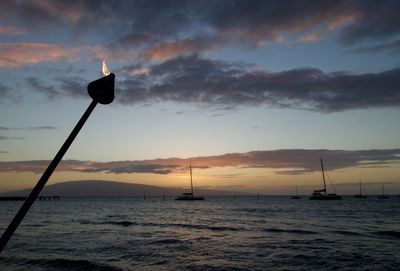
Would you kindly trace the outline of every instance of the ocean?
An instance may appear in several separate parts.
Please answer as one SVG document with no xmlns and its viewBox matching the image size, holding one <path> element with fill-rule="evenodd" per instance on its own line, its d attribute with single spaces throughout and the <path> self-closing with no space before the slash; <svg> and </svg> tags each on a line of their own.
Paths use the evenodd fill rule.
<svg viewBox="0 0 400 271">
<path fill-rule="evenodd" d="M 0 256 L 0 270 L 194 270 L 400 270 L 400 198 L 393 196 L 388 199 L 379 199 L 371 196 L 366 199 L 345 198 L 340 201 L 310 201 L 306 196 L 299 200 L 293 200 L 288 197 L 210 197 L 203 201 L 175 201 L 171 198 L 91 198 L 63 198 L 59 201 L 36 201 L 28 214 Z M 22 202 L 0 202 L 0 231 L 3 232 Z"/>
</svg>

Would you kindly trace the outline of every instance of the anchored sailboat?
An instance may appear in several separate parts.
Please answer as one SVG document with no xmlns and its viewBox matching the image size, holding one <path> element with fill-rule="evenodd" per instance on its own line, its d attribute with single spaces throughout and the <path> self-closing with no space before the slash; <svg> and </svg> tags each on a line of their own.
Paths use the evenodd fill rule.
<svg viewBox="0 0 400 271">
<path fill-rule="evenodd" d="M 385 194 L 384 187 L 383 185 L 382 188 L 382 195 L 377 196 L 377 198 L 382 199 L 388 199 L 389 197 L 389 196 Z"/>
<path fill-rule="evenodd" d="M 296 195 L 292 196 L 291 199 L 301 199 L 301 198 L 298 194 L 298 188 L 296 185 Z"/>
<path fill-rule="evenodd" d="M 361 184 L 361 180 L 360 179 L 359 188 L 359 194 L 354 195 L 354 198 L 365 198 L 369 197 L 367 195 L 363 195 L 362 192 Z"/>
<path fill-rule="evenodd" d="M 332 193 L 328 194 L 327 192 L 326 185 L 324 169 L 322 158 L 320 158 L 321 167 L 323 179 L 324 188 L 323 189 L 315 190 L 313 192 L 309 199 L 312 200 L 338 200 L 342 199 L 342 196 L 335 194 L 337 193 Z"/>
<path fill-rule="evenodd" d="M 195 196 L 193 192 L 193 185 L 192 172 L 192 168 L 190 164 L 190 177 L 191 191 L 188 193 L 182 193 L 182 195 L 175 198 L 175 200 L 204 200 L 204 197 L 202 196 Z"/>
</svg>

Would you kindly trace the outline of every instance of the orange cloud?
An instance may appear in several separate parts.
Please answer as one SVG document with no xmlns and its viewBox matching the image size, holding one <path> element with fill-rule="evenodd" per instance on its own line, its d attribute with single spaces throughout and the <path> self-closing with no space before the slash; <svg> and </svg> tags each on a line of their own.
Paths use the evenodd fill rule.
<svg viewBox="0 0 400 271">
<path fill-rule="evenodd" d="M 305 43 L 316 42 L 320 40 L 320 36 L 316 34 L 309 34 L 305 35 L 301 37 L 296 41 L 299 43 Z"/>
<path fill-rule="evenodd" d="M 211 50 L 217 47 L 217 43 L 206 39 L 184 39 L 181 40 L 170 42 L 161 43 L 149 48 L 144 51 L 144 55 L 146 59 L 155 60 L 164 60 L 178 55 L 194 53 L 198 52 L 202 52 Z"/>
<path fill-rule="evenodd" d="M 327 24 L 328 24 L 328 28 L 330 31 L 334 31 L 348 24 L 354 23 L 357 19 L 358 14 L 357 16 L 355 13 L 348 13 L 350 14 L 346 14 L 340 15 L 331 19 Z"/>
<path fill-rule="evenodd" d="M 185 158 L 171 158 L 135 161 L 119 161 L 101 162 L 70 160 L 62 161 L 57 169 L 60 171 L 72 171 L 90 173 L 97 173 L 101 172 L 118 174 L 147 173 L 166 175 L 171 173 L 186 172 L 189 164 L 196 168 L 205 169 L 229 167 L 243 169 L 247 168 L 268 169 L 276 173 L 285 175 L 302 174 L 320 170 L 319 158 L 322 157 L 328 162 L 330 170 L 354 167 L 370 167 L 383 166 L 387 167 L 400 162 L 399 149 L 367 150 L 350 151 L 342 150 L 316 150 L 289 149 L 285 150 L 263 151 L 255 151 L 243 153 L 232 153 L 213 156 L 209 156 Z M 50 161 L 39 161 L 26 161 L 0 162 L 0 172 L 33 172 L 38 173 L 44 171 Z"/>
<path fill-rule="evenodd" d="M 79 49 L 68 49 L 63 47 L 59 45 L 44 43 L 16 42 L 16 43 L 9 42 L 0 43 L 0 67 L 18 67 L 28 65 L 33 65 L 41 62 L 48 61 L 57 61 L 64 58 L 75 58 L 75 55 Z"/>
</svg>

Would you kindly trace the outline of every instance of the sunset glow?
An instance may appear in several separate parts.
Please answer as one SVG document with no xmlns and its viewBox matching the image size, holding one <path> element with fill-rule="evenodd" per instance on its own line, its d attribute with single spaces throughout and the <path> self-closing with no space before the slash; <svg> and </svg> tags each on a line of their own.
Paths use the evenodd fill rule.
<svg viewBox="0 0 400 271">
<path fill-rule="evenodd" d="M 297 185 L 305 195 L 321 186 L 320 157 L 324 160 L 329 175 L 337 190 L 344 194 L 353 194 L 361 178 L 371 193 L 379 192 L 383 183 L 391 194 L 400 193 L 399 86 L 400 71 L 397 59 L 400 28 L 393 10 L 398 10 L 398 2 L 375 1 L 370 5 L 349 3 L 345 1 L 303 4 L 295 1 L 290 9 L 262 1 L 254 3 L 220 1 L 218 5 L 201 1 L 183 5 L 179 0 L 160 5 L 154 1 L 137 2 L 123 1 L 116 6 L 109 3 L 37 1 L 11 2 L 1 7 L 0 32 L 0 115 L 0 193 L 32 187 L 43 172 L 91 100 L 87 93 L 88 83 L 99 78 L 99 67 L 105 77 L 110 74 L 106 61 L 115 75 L 115 100 L 111 106 L 99 106 L 48 183 L 95 179 L 173 187 L 186 187 L 188 183 L 188 166 L 193 165 L 195 186 L 229 191 L 271 194 L 291 194 Z"/>
</svg>

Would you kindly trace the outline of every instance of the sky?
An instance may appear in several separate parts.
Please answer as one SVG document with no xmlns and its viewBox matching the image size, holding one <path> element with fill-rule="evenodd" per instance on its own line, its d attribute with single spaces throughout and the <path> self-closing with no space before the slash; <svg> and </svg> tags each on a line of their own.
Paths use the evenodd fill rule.
<svg viewBox="0 0 400 271">
<path fill-rule="evenodd" d="M 78 180 L 106 180 L 186 188 L 189 183 L 188 166 L 192 165 L 196 187 L 267 194 L 293 194 L 297 185 L 300 194 L 309 194 L 323 185 L 319 158 L 323 159 L 329 182 L 328 191 L 347 195 L 358 192 L 360 179 L 365 193 L 380 194 L 383 185 L 387 194 L 400 194 L 400 88 L 400 28 L 400 1 L 254 1 L 216 0 L 192 1 L 175 0 L 145 1 L 52 1 L 48 0 L 22 1 L 2 0 L 0 8 L 0 193 L 33 187 L 92 100 L 87 93 L 88 83 L 101 77 L 101 64 L 104 59 L 110 71 L 116 74 L 115 101 L 109 105 L 98 105 L 47 184 Z"/>
</svg>

